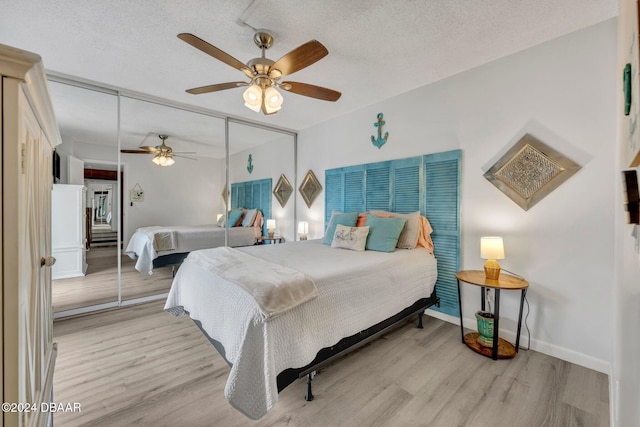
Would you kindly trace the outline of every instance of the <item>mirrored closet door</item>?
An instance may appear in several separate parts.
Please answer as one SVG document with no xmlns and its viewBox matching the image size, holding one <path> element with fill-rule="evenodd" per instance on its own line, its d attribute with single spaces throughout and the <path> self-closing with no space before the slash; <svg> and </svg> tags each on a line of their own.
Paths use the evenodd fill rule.
<svg viewBox="0 0 640 427">
<path fill-rule="evenodd" d="M 170 288 L 173 276 L 180 263 L 186 256 L 185 239 L 198 239 L 198 235 L 177 234 L 170 230 L 185 226 L 210 226 L 216 224 L 218 214 L 224 212 L 222 194 L 225 171 L 225 124 L 223 119 L 153 102 L 122 96 L 121 100 L 120 157 L 124 173 L 125 200 L 122 220 L 123 249 L 121 257 L 121 293 L 123 301 L 142 300 L 167 293 Z"/>
<path fill-rule="evenodd" d="M 50 81 L 49 86 L 63 142 L 57 147 L 54 156 L 54 186 L 52 196 L 52 252 L 57 261 L 52 270 L 52 298 L 54 312 L 72 314 L 83 307 L 92 306 L 103 308 L 116 305 L 118 301 L 118 225 L 121 214 L 119 201 L 122 196 L 118 170 L 118 104 L 117 94 L 59 82 Z"/>
<path fill-rule="evenodd" d="M 229 178 L 231 193 L 231 207 L 258 208 L 264 213 L 263 239 L 259 243 L 270 244 L 296 240 L 295 211 L 296 173 L 295 150 L 295 135 L 287 132 L 242 122 L 229 121 Z M 268 239 L 271 230 L 273 239 Z"/>
</svg>

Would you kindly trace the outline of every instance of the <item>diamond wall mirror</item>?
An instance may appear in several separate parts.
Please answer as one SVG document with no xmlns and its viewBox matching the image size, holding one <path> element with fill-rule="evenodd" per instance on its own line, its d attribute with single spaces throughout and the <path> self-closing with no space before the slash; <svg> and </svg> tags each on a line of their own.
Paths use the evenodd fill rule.
<svg viewBox="0 0 640 427">
<path fill-rule="evenodd" d="M 322 190 L 322 186 L 314 174 L 310 169 L 305 176 L 299 189 L 300 192 L 308 207 L 310 208 L 315 198 L 319 195 Z"/>
<path fill-rule="evenodd" d="M 293 191 L 293 188 L 288 180 L 284 174 L 281 175 L 273 191 L 274 195 L 279 202 L 282 208 L 284 208 L 287 202 Z"/>
</svg>

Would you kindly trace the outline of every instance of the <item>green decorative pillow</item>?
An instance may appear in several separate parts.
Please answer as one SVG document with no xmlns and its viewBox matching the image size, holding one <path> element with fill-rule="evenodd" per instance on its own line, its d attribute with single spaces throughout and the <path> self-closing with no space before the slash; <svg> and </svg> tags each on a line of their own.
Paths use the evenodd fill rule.
<svg viewBox="0 0 640 427">
<path fill-rule="evenodd" d="M 366 224 L 369 228 L 369 233 L 367 238 L 366 247 L 367 250 L 371 250 L 385 252 L 392 252 L 395 250 L 398 240 L 405 224 L 406 220 L 401 218 L 388 218 L 378 217 L 374 215 L 368 215 Z"/>
<path fill-rule="evenodd" d="M 235 227 L 240 220 L 244 212 L 240 209 L 234 209 L 229 212 L 229 218 L 228 222 L 230 227 Z"/>
<path fill-rule="evenodd" d="M 336 226 L 339 224 L 346 226 L 351 227 L 355 226 L 357 221 L 358 216 L 358 212 L 345 213 L 333 211 L 324 236 L 323 243 L 328 245 L 332 245 L 334 234 L 335 234 Z"/>
</svg>

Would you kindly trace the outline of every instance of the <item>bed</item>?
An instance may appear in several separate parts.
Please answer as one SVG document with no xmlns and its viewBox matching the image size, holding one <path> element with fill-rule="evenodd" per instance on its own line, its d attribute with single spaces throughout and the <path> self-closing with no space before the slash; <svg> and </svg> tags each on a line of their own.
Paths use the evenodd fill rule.
<svg viewBox="0 0 640 427">
<path fill-rule="evenodd" d="M 180 264 L 191 251 L 221 246 L 225 246 L 225 228 L 215 224 L 209 225 L 181 226 L 153 226 L 138 228 L 129 241 L 125 253 L 132 259 L 136 260 L 135 269 L 142 273 L 152 274 L 154 268 L 159 268 L 164 266 Z M 255 244 L 256 232 L 255 227 L 231 227 L 229 231 L 229 246 L 246 246 Z"/>
<path fill-rule="evenodd" d="M 230 404 L 252 419 L 261 418 L 277 401 L 277 393 L 293 381 L 308 375 L 307 400 L 313 399 L 310 384 L 315 370 L 387 330 L 410 316 L 418 314 L 420 327 L 424 311 L 437 305 L 437 310 L 455 316 L 457 312 L 457 294 L 454 273 L 459 269 L 460 253 L 459 200 L 460 150 L 411 158 L 335 169 L 325 171 L 325 216 L 329 230 L 334 211 L 363 212 L 376 209 L 407 213 L 416 211 L 428 217 L 433 229 L 434 257 L 423 249 L 397 249 L 392 252 L 355 251 L 333 248 L 318 241 L 293 242 L 282 245 L 234 249 L 222 248 L 194 252 L 188 257 L 173 283 L 165 309 L 175 315 L 189 315 L 231 367 L 224 393 Z M 265 313 L 262 300 L 251 295 L 261 286 L 260 279 L 272 276 L 293 277 L 307 289 L 306 277 L 317 289 L 284 312 Z M 237 260 L 239 274 L 229 276 L 220 264 L 228 252 Z M 248 282 L 254 282 L 255 288 L 245 288 Z"/>
<path fill-rule="evenodd" d="M 435 258 L 424 249 L 400 250 L 390 253 L 371 251 L 360 252 L 336 249 L 324 244 L 319 239 L 264 247 L 232 248 L 215 248 L 191 253 L 182 265 L 174 280 L 165 308 L 176 313 L 187 312 L 211 341 L 221 344 L 222 353 L 231 367 L 224 393 L 231 405 L 252 419 L 259 419 L 276 403 L 279 389 L 287 379 L 281 379 L 278 388 L 278 374 L 290 369 L 307 367 L 316 357 L 319 350 L 333 346 L 342 339 L 358 333 L 395 315 L 418 301 L 432 296 L 437 275 Z M 250 293 L 236 283 L 263 275 L 273 265 L 285 267 L 312 280 L 317 290 L 317 295 L 302 299 L 302 303 L 271 315 L 263 310 Z M 245 259 L 244 274 L 229 277 L 219 271 L 217 263 L 230 251 L 241 260 Z M 292 280 L 286 271 L 277 273 L 286 280 Z M 273 351 L 284 348 L 288 351 Z"/>
<path fill-rule="evenodd" d="M 150 226 L 137 229 L 130 239 L 125 252 L 130 258 L 137 260 L 135 266 L 136 270 L 142 273 L 153 274 L 153 269 L 168 266 L 175 266 L 181 264 L 190 252 L 195 250 L 225 246 L 225 225 L 224 220 L 216 224 L 189 226 Z M 230 196 L 231 208 L 227 214 L 229 218 L 232 211 L 242 210 L 241 223 L 234 221 L 229 228 L 229 237 L 228 246 L 235 247 L 253 245 L 260 234 L 266 234 L 266 218 L 271 218 L 272 179 L 263 179 L 232 183 Z M 251 221 L 247 216 L 251 211 Z"/>
</svg>

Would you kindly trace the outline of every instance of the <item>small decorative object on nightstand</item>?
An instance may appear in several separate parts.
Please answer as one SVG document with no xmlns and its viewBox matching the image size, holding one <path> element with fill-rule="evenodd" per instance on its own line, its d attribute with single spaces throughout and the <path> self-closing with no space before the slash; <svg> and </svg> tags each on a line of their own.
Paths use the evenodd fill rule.
<svg viewBox="0 0 640 427">
<path fill-rule="evenodd" d="M 519 347 L 523 308 L 526 292 L 529 285 L 526 280 L 509 275 L 503 274 L 497 279 L 487 279 L 483 270 L 465 270 L 456 273 L 458 293 L 461 335 L 462 342 L 475 351 L 486 356 L 491 357 L 495 360 L 515 357 Z M 486 337 L 479 339 L 480 334 L 475 332 L 464 334 L 461 293 L 460 288 L 460 282 L 462 282 L 481 287 L 481 313 L 485 312 L 485 298 L 486 288 L 494 289 L 495 295 L 493 321 L 492 346 L 486 347 Z M 500 294 L 501 290 L 521 290 L 521 295 L 519 313 L 515 346 L 503 339 L 498 337 L 499 326 Z"/>
</svg>

